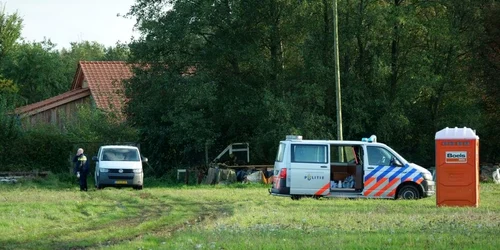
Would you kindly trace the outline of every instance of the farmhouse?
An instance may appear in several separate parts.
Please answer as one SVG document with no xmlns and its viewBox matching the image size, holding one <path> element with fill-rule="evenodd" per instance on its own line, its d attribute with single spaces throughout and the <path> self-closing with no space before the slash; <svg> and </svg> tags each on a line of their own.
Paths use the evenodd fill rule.
<svg viewBox="0 0 500 250">
<path fill-rule="evenodd" d="M 122 81 L 131 77 L 132 73 L 131 67 L 123 61 L 79 61 L 70 91 L 36 103 L 16 108 L 15 112 L 20 119 L 24 127 L 28 127 L 36 124 L 43 123 L 53 124 L 59 127 L 64 127 L 64 121 L 73 117 L 76 113 L 78 106 L 84 105 L 88 105 L 108 113 L 113 113 L 120 119 L 124 119 L 124 115 L 123 108 L 126 101 Z"/>
</svg>

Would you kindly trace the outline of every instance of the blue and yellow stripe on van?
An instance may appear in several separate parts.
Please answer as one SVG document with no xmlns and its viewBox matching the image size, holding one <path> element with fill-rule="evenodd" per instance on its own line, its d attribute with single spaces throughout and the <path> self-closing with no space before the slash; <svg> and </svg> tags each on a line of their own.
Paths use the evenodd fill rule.
<svg viewBox="0 0 500 250">
<path fill-rule="evenodd" d="M 363 195 L 367 197 L 386 198 L 394 198 L 397 188 L 401 183 L 410 181 L 419 184 L 424 180 L 420 172 L 406 164 L 395 171 L 395 167 L 381 165 L 372 170 L 369 174 L 365 176 L 364 182 L 364 188 Z"/>
</svg>

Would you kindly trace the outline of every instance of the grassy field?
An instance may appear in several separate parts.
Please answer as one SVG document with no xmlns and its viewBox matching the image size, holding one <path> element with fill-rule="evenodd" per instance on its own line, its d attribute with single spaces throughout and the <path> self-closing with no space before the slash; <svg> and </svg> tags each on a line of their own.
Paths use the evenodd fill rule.
<svg viewBox="0 0 500 250">
<path fill-rule="evenodd" d="M 190 186 L 164 187 L 158 185 L 137 191 L 127 188 L 120 189 L 108 188 L 97 191 L 93 188 L 88 192 L 78 192 L 78 186 L 51 180 L 49 185 L 43 181 L 0 185 L 0 249 L 236 249 L 500 249 L 500 185 L 481 183 L 480 204 L 479 208 L 436 208 L 434 197 L 415 201 L 393 200 L 303 199 L 296 201 L 286 198 L 269 196 L 267 186 L 238 184 L 230 186 Z"/>
</svg>

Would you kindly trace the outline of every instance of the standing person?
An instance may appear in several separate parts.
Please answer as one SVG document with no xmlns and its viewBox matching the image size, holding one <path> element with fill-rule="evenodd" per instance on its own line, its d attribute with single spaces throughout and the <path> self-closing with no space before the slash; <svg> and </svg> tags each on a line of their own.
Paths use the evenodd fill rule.
<svg viewBox="0 0 500 250">
<path fill-rule="evenodd" d="M 80 191 L 87 191 L 87 177 L 89 170 L 89 164 L 86 157 L 83 152 L 84 152 L 82 148 L 78 148 L 76 155 L 73 159 L 73 164 L 74 162 L 75 167 L 74 171 L 79 179 L 80 189 Z"/>
</svg>

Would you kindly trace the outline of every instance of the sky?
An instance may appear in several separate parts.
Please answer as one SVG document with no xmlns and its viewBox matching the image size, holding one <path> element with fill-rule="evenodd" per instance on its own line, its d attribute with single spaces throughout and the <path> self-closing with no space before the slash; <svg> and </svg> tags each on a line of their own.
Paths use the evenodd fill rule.
<svg viewBox="0 0 500 250">
<path fill-rule="evenodd" d="M 113 46 L 119 41 L 127 43 L 130 42 L 132 36 L 138 37 L 138 33 L 133 31 L 135 20 L 117 16 L 117 14 L 125 15 L 136 0 L 0 0 L 0 7 L 5 6 L 5 12 L 9 15 L 16 12 L 23 20 L 22 36 L 26 42 L 41 42 L 46 38 L 57 44 L 56 49 L 70 48 L 70 42 L 95 41 L 108 47 Z"/>
</svg>

